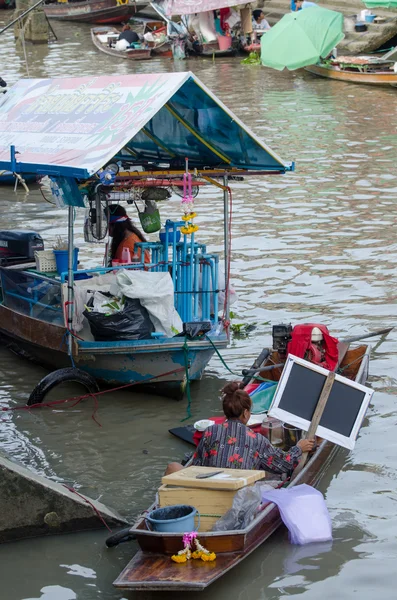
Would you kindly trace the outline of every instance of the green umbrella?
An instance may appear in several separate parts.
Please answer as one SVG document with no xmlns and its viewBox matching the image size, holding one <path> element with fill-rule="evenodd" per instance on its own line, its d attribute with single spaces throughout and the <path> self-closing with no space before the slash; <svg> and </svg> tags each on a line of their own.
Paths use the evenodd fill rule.
<svg viewBox="0 0 397 600">
<path fill-rule="evenodd" d="M 364 4 L 369 8 L 397 8 L 397 0 L 364 0 Z"/>
<path fill-rule="evenodd" d="M 341 13 L 315 6 L 306 8 L 300 11 L 288 13 L 271 29 L 262 36 L 261 45 L 261 61 L 263 65 L 279 70 L 286 68 L 293 70 L 317 63 L 320 57 L 325 58 L 344 37 L 342 30 L 344 17 Z"/>
</svg>

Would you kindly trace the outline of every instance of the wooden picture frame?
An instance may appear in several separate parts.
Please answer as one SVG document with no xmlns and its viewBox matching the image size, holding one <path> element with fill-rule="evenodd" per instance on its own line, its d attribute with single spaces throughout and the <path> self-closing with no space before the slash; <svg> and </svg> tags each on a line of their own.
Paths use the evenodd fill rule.
<svg viewBox="0 0 397 600">
<path fill-rule="evenodd" d="M 328 370 L 293 355 L 289 355 L 282 374 L 271 406 L 268 414 L 307 432 L 323 387 L 329 373 Z M 350 450 L 354 448 L 355 442 L 364 417 L 374 392 L 373 390 L 340 375 L 335 375 L 335 380 L 317 430 L 316 435 Z"/>
</svg>

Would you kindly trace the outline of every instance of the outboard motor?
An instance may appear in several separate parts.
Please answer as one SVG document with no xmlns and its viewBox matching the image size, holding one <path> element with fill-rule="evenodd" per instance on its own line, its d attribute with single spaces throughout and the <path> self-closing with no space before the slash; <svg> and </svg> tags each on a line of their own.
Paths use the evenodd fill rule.
<svg viewBox="0 0 397 600">
<path fill-rule="evenodd" d="M 18 230 L 10 231 L 4 230 L 0 230 L 0 265 L 2 266 L 27 263 L 36 261 L 35 260 L 34 252 L 37 251 L 44 250 L 44 243 L 42 237 L 37 233 L 32 231 Z"/>
<path fill-rule="evenodd" d="M 281 324 L 273 326 L 272 330 L 273 344 L 273 350 L 277 351 L 280 357 L 285 358 L 287 354 L 287 348 L 289 343 L 291 339 L 292 330 L 292 324 Z"/>
</svg>

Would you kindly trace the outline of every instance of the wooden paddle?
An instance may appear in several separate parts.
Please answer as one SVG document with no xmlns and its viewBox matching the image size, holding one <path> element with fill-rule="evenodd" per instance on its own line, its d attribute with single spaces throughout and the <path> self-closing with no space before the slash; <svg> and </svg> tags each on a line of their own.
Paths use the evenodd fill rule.
<svg viewBox="0 0 397 600">
<path fill-rule="evenodd" d="M 322 416 L 331 391 L 335 378 L 335 372 L 329 372 L 321 392 L 315 411 L 314 411 L 310 426 L 306 434 L 303 439 L 313 439 L 315 435 Z M 302 469 L 307 461 L 308 453 L 304 452 L 297 467 L 295 469 L 291 477 L 291 481 L 295 479 Z"/>
<path fill-rule="evenodd" d="M 348 338 L 339 341 L 338 346 L 338 360 L 337 367 L 339 367 L 342 362 L 351 343 L 363 340 L 371 337 L 375 337 L 381 335 L 386 335 L 394 328 L 392 327 L 382 330 L 378 330 L 374 332 Z"/>
</svg>

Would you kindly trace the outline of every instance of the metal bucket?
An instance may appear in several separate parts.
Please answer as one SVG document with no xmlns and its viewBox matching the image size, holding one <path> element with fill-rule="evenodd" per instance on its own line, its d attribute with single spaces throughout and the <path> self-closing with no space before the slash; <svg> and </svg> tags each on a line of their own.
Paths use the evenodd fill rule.
<svg viewBox="0 0 397 600">
<path fill-rule="evenodd" d="M 284 450 L 288 450 L 299 442 L 302 437 L 302 430 L 295 427 L 284 422 L 282 426 L 283 428 L 283 434 Z"/>
<path fill-rule="evenodd" d="M 157 509 L 151 512 L 146 518 L 148 528 L 154 531 L 172 533 L 180 532 L 184 533 L 198 530 L 200 526 L 200 516 L 196 509 L 192 506 L 186 505 L 175 505 Z M 197 528 L 195 525 L 195 519 L 197 515 L 198 520 Z"/>
</svg>

